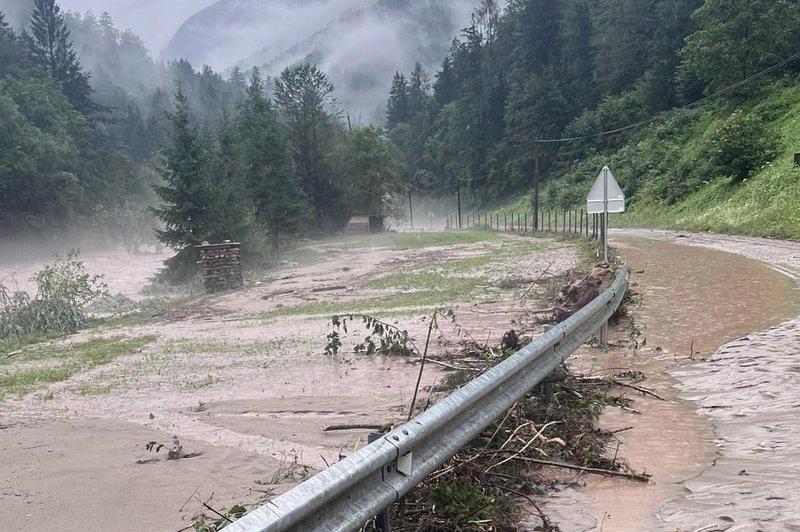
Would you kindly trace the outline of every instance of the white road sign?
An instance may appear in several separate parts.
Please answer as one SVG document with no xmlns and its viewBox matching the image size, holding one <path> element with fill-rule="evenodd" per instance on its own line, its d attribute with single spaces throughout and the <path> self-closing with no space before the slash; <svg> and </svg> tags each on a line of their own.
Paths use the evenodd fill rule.
<svg viewBox="0 0 800 532">
<path fill-rule="evenodd" d="M 625 196 L 621 188 L 609 168 L 605 166 L 595 181 L 587 198 L 587 210 L 589 214 L 610 213 L 620 213 L 625 211 Z"/>
</svg>

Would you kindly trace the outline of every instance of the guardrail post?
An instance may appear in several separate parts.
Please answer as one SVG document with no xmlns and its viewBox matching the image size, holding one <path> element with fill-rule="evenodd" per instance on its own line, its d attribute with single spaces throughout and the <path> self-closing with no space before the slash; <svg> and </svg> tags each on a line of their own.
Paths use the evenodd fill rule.
<svg viewBox="0 0 800 532">
<path fill-rule="evenodd" d="M 378 514 L 375 518 L 375 526 L 378 531 L 383 532 L 391 532 L 391 520 L 389 510 L 387 509 Z M 368 443 L 370 444 L 382 438 L 386 434 L 380 433 L 370 433 L 368 436 Z"/>
<path fill-rule="evenodd" d="M 608 347 L 608 321 L 605 321 L 598 331 L 598 342 L 601 347 Z"/>
</svg>

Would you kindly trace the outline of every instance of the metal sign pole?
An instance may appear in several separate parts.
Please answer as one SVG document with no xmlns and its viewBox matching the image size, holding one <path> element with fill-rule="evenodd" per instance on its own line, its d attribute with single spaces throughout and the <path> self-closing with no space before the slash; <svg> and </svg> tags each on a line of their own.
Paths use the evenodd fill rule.
<svg viewBox="0 0 800 532">
<path fill-rule="evenodd" d="M 608 264 L 608 240 L 607 236 L 608 232 L 607 222 L 608 218 L 607 216 L 608 210 L 608 175 L 609 169 L 606 167 L 603 172 L 604 178 L 604 192 L 603 196 L 604 202 L 604 206 L 602 215 L 603 217 L 603 233 L 604 255 L 604 263 Z"/>
</svg>

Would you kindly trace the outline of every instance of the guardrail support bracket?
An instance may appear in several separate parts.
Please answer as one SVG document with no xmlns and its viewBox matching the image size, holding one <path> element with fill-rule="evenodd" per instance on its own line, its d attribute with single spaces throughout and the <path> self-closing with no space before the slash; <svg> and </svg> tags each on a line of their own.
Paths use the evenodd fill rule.
<svg viewBox="0 0 800 532">
<path fill-rule="evenodd" d="M 412 453 L 410 452 L 405 455 L 398 458 L 397 465 L 397 471 L 406 476 L 406 477 L 410 477 L 412 473 Z"/>
</svg>

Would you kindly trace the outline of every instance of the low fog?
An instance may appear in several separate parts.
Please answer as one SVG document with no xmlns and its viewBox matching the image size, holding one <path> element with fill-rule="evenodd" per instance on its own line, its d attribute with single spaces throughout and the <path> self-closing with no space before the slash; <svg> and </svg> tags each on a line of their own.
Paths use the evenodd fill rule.
<svg viewBox="0 0 800 532">
<path fill-rule="evenodd" d="M 275 76 L 286 66 L 299 62 L 313 62 L 328 72 L 336 87 L 336 96 L 355 123 L 381 123 L 388 91 L 394 71 L 410 71 L 418 60 L 432 73 L 437 69 L 452 40 L 467 23 L 477 0 L 170 0 L 61 0 L 62 9 L 80 12 L 90 10 L 97 14 L 108 11 L 119 29 L 130 29 L 142 38 L 154 59 L 186 58 L 198 69 L 205 64 L 226 75 L 235 66 L 247 69 L 257 65 L 266 75 Z M 0 0 L 0 7 L 18 27 L 31 0 Z"/>
<path fill-rule="evenodd" d="M 392 76 L 396 70 L 409 71 L 418 60 L 430 71 L 437 68 L 451 41 L 467 23 L 474 4 L 474 0 L 301 0 L 220 0 L 190 18 L 180 27 L 163 53 L 162 57 L 187 57 L 194 65 L 207 64 L 220 71 L 225 71 L 236 65 L 245 69 L 258 65 L 267 75 L 276 76 L 285 66 L 299 62 L 313 62 L 329 73 L 337 88 L 336 95 L 346 112 L 367 122 L 381 121 Z"/>
</svg>

